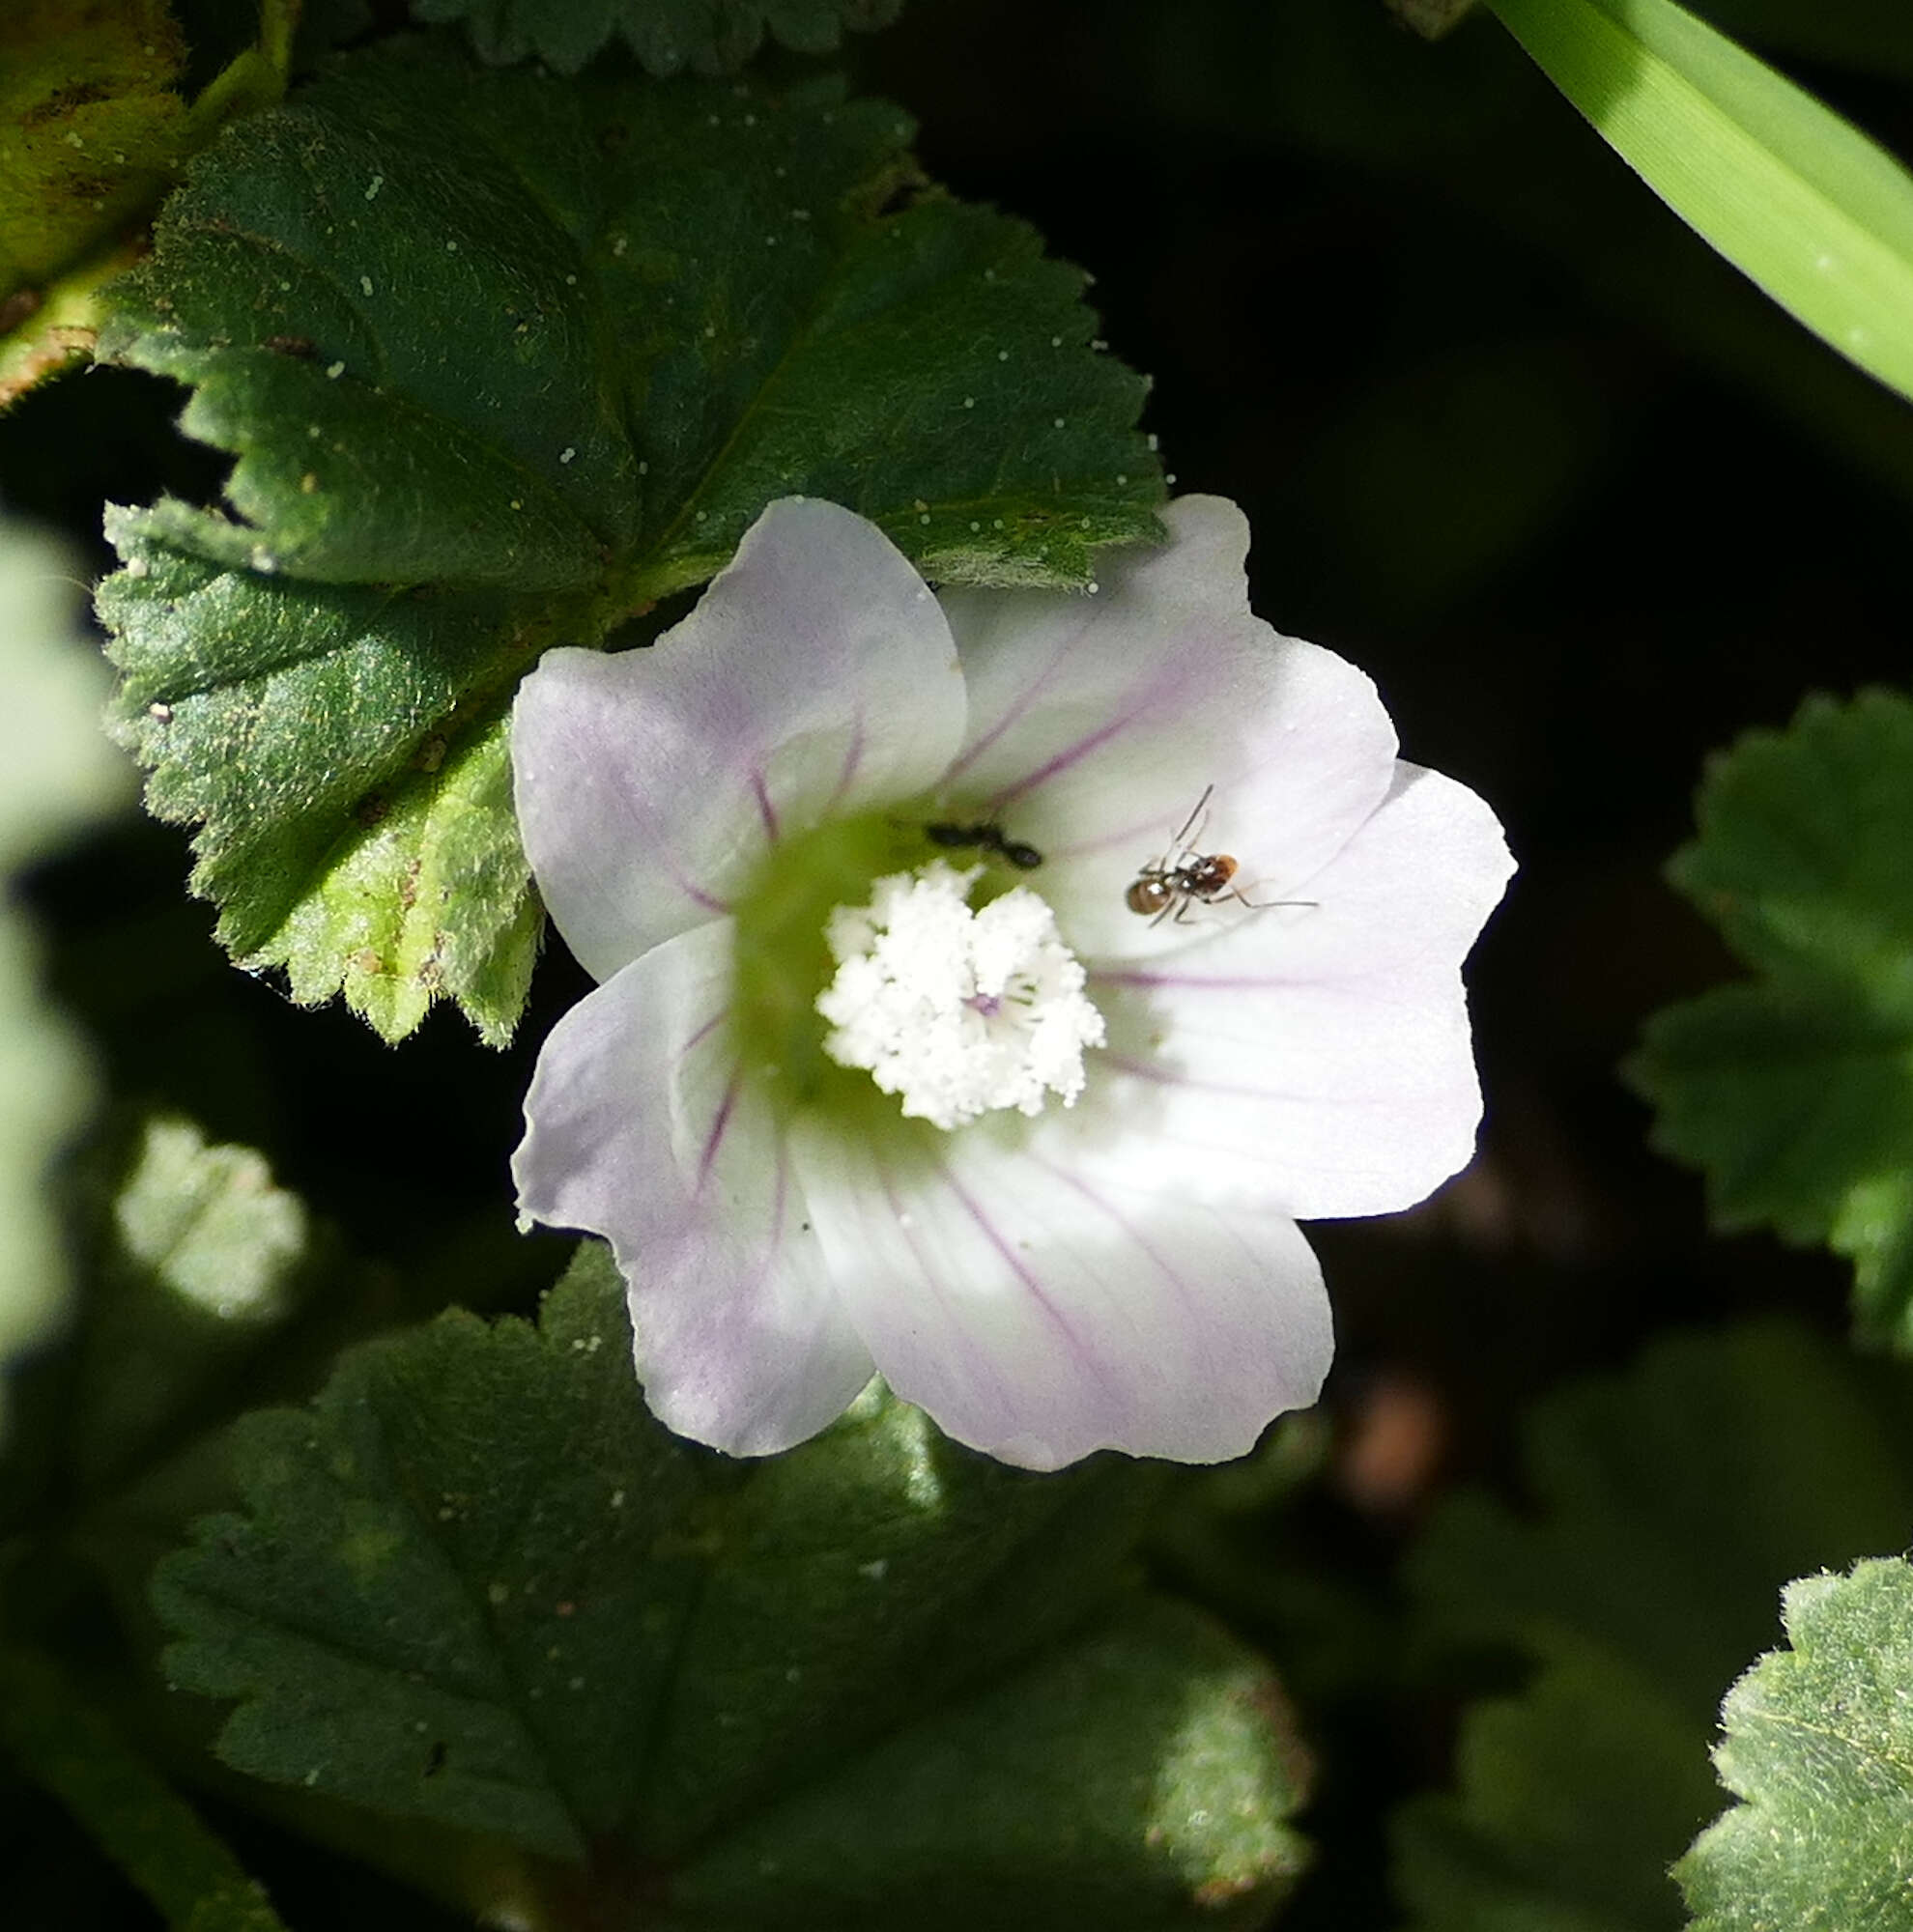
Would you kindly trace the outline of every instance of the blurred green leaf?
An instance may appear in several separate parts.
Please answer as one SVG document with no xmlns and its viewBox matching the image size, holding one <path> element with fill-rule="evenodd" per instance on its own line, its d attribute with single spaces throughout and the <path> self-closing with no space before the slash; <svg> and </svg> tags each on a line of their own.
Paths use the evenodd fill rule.
<svg viewBox="0 0 1913 1932">
<path fill-rule="evenodd" d="M 6 1371 L 14 1353 L 43 1337 L 59 1318 L 67 1293 L 67 1264 L 46 1196 L 49 1162 L 78 1127 L 93 1100 L 93 1086 L 79 1041 L 39 994 L 37 947 L 28 923 L 13 904 L 12 874 L 123 801 L 129 778 L 98 727 L 105 673 L 74 633 L 79 585 L 70 578 L 72 560 L 66 550 L 0 522 L 0 668 L 10 697 L 0 714 L 0 1436 L 5 1435 Z"/>
<path fill-rule="evenodd" d="M 179 1687 L 239 1701 L 218 1741 L 227 1763 L 276 1783 L 519 1847 L 533 1859 L 525 1883 L 610 1904 L 644 1871 L 649 1925 L 717 1927 L 887 1924 L 904 1897 L 927 1925 L 1052 1926 L 1058 1899 L 1078 1899 L 1109 1927 L 1256 1922 L 1301 1863 L 1284 1819 L 1299 1799 L 1303 1767 L 1278 1690 L 1251 1658 L 1189 1613 L 1135 1602 L 1123 1587 L 1128 1553 L 1156 1484 L 1150 1468 L 1111 1457 L 1053 1479 L 1009 1470 L 945 1443 L 919 1413 L 873 1393 L 836 1431 L 783 1458 L 743 1465 L 674 1441 L 649 1418 L 634 1386 L 621 1282 L 594 1245 L 548 1299 L 540 1326 L 450 1314 L 425 1329 L 350 1352 L 313 1407 L 246 1417 L 232 1455 L 247 1513 L 207 1520 L 155 1579 L 159 1612 L 179 1636 L 165 1662 Z"/>
<path fill-rule="evenodd" d="M 82 1494 L 98 1494 L 207 1420 L 204 1409 L 239 1376 L 257 1373 L 256 1358 L 278 1328 L 299 1311 L 316 1281 L 339 1274 L 337 1243 L 312 1225 L 302 1201 L 274 1182 L 264 1157 L 243 1147 L 209 1144 L 195 1124 L 161 1117 L 145 1122 L 117 1157 L 95 1162 L 86 1189 L 96 1226 L 87 1266 L 86 1318 L 63 1403 L 70 1469 Z"/>
<path fill-rule="evenodd" d="M 1766 292 L 1839 352 L 1903 395 L 1913 394 L 1913 179 L 1891 156 L 1793 84 L 1670 0 L 1490 0 L 1493 9 L 1548 75 L 1659 196 Z"/>
<path fill-rule="evenodd" d="M 1845 1577 L 1819 1575 L 1795 1580 L 1785 1589 L 1783 1617 L 1790 1649 L 1764 1656 L 1730 1690 L 1723 1711 L 1724 1738 L 1713 1753 L 1723 1780 L 1741 1802 L 1705 1832 L 1676 1870 L 1699 1932 L 1762 1932 L 1771 1927 L 1838 1926 L 1844 1932 L 1903 1932 L 1913 1921 L 1905 1869 L 1909 1821 L 1913 1819 L 1913 1720 L 1905 1690 L 1913 1675 L 1913 1566 L 1895 1558 L 1861 1562 Z"/>
<path fill-rule="evenodd" d="M 50 1660 L 20 1649 L 0 1647 L 0 1740 L 26 1773 L 63 1803 L 176 1932 L 283 1932 L 282 1921 L 223 1843 L 71 1685 Z"/>
<path fill-rule="evenodd" d="M 1446 1503 L 1410 1564 L 1410 1580 L 1430 1632 L 1446 1646 L 1512 1646 L 1539 1668 L 1522 1695 L 1478 1703 L 1467 1717 L 1458 1752 L 1457 1792 L 1413 1799 L 1395 1819 L 1395 1881 L 1416 1932 L 1670 1932 L 1684 1922 L 1668 1868 L 1719 1803 L 1706 1755 L 1719 1700 L 1747 1658 L 1771 1639 L 1774 1594 L 1790 1575 L 1903 1543 L 1913 1506 L 1913 1389 L 1899 1365 L 1857 1359 L 1802 1330 L 1764 1325 L 1659 1343 L 1629 1377 L 1592 1381 L 1543 1404 L 1527 1433 L 1525 1463 L 1536 1511 L 1525 1518 L 1479 1494 Z"/>
<path fill-rule="evenodd" d="M 1653 1017 L 1627 1075 L 1657 1105 L 1656 1147 L 1706 1170 L 1712 1219 L 1727 1230 L 1766 1223 L 1793 1241 L 1829 1243 L 1855 1262 L 1856 1322 L 1863 1335 L 1903 1350 L 1913 1346 L 1913 869 L 1905 861 L 1913 825 L 1913 702 L 1874 691 L 1844 704 L 1810 697 L 1786 732 L 1756 731 L 1711 762 L 1699 801 L 1699 838 L 1673 859 L 1670 874 L 1761 978 L 1718 989 Z"/>
<path fill-rule="evenodd" d="M 100 354 L 192 384 L 186 432 L 238 455 L 227 493 L 243 523 L 169 501 L 108 521 L 126 566 L 100 593 L 124 672 L 121 728 L 154 773 L 148 803 L 158 816 L 202 824 L 194 887 L 221 904 L 220 937 L 245 966 L 284 966 L 301 1001 L 339 991 L 389 1039 L 411 1032 L 434 998 L 454 998 L 490 1040 L 507 1037 L 522 1004 L 540 922 L 511 816 L 503 719 L 515 682 L 552 641 L 585 641 L 720 568 L 766 500 L 819 494 L 873 517 L 934 577 L 970 582 L 1085 582 L 1096 545 L 1152 537 L 1160 471 L 1132 426 L 1145 385 L 1094 349 L 1079 273 L 1043 258 L 1028 228 L 918 187 L 899 113 L 820 82 L 779 94 L 692 83 L 557 83 L 540 73 L 485 71 L 418 48 L 377 56 L 229 131 L 166 207 L 151 262 L 123 283 Z"/>
<path fill-rule="evenodd" d="M 103 1131 L 76 1161 L 63 1196 L 75 1236 L 75 1315 L 64 1347 L 22 1370 L 17 1384 L 19 1433 L 0 1469 L 0 1530 L 43 1520 L 46 1502 L 92 1511 L 246 1406 L 256 1405 L 275 1373 L 272 1352 L 311 1300 L 320 1302 L 318 1342 L 332 1341 L 362 1314 L 361 1268 L 350 1268 L 331 1231 L 314 1226 L 300 1200 L 274 1184 L 264 1158 L 246 1148 L 211 1144 L 186 1121 L 161 1117 Z M 124 1535 L 124 1522 L 101 1532 L 110 1548 Z M 108 1569 L 118 1568 L 119 1548 L 109 1548 Z"/>
<path fill-rule="evenodd" d="M 871 30 L 889 25 L 899 14 L 902 0 L 411 0 L 414 15 L 424 22 L 466 21 L 475 49 L 490 63 L 514 63 L 535 55 L 559 72 L 570 75 L 615 38 L 628 44 L 650 74 L 666 78 L 687 70 L 709 76 L 730 72 L 752 58 L 767 33 L 784 46 L 810 54 L 836 50 L 844 29 Z"/>
</svg>

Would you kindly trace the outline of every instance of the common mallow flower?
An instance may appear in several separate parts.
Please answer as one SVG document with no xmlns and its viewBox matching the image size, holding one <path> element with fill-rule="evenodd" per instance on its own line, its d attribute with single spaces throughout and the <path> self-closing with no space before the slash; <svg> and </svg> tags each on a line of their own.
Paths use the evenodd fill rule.
<svg viewBox="0 0 1913 1932">
<path fill-rule="evenodd" d="M 517 811 L 535 876 L 559 933 L 600 984 L 558 1022 L 541 1049 L 514 1167 L 523 1217 L 607 1236 L 630 1289 L 638 1372 L 653 1410 L 677 1433 L 740 1455 L 780 1451 L 832 1422 L 876 1372 L 955 1437 L 1011 1463 L 1049 1469 L 1104 1447 L 1195 1462 L 1243 1454 L 1273 1415 L 1314 1400 L 1333 1349 L 1326 1291 L 1297 1219 L 1376 1214 L 1413 1205 L 1469 1160 L 1480 1110 L 1459 966 L 1512 869 L 1495 816 L 1464 786 L 1405 762 L 1371 681 L 1333 653 L 1276 634 L 1247 610 L 1245 520 L 1226 501 L 1186 497 L 1168 507 L 1169 545 L 1113 560 L 1097 591 L 930 589 L 873 524 L 820 500 L 772 503 L 692 612 L 646 651 L 552 650 L 523 685 L 512 724 Z"/>
</svg>

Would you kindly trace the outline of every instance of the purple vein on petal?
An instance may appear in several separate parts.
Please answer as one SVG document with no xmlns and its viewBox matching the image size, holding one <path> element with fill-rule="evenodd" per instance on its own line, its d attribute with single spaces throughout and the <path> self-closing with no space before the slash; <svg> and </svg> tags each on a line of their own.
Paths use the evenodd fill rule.
<svg viewBox="0 0 1913 1932">
<path fill-rule="evenodd" d="M 883 1194 L 906 1244 L 916 1261 L 926 1288 L 935 1299 L 949 1326 L 960 1334 L 963 1324 L 961 1312 L 953 1308 L 943 1282 L 918 1236 L 913 1219 L 897 1193 L 890 1177 L 879 1162 L 877 1173 Z M 1014 1403 L 1014 1392 L 994 1359 L 985 1351 L 971 1357 L 983 1363 L 995 1389 L 998 1404 L 1007 1407 Z"/>
<path fill-rule="evenodd" d="M 689 1037 L 679 1047 L 677 1056 L 680 1063 L 684 1060 L 717 1029 L 725 1017 L 724 1010 L 720 1009 Z"/>
<path fill-rule="evenodd" d="M 1044 1170 L 1104 1213 L 1149 1260 L 1171 1287 L 1184 1306 L 1192 1309 L 1197 1306 L 1187 1281 L 1151 1240 L 1139 1232 L 1129 1217 L 1079 1176 L 1039 1155 L 1031 1155 Z"/>
<path fill-rule="evenodd" d="M 1387 1097 L 1384 1093 L 1361 1091 L 1326 1093 L 1278 1087 L 1256 1086 L 1213 1079 L 1195 1079 L 1154 1064 L 1116 1054 L 1106 1054 L 1103 1063 L 1112 1069 L 1156 1085 L 1176 1087 L 1191 1093 L 1242 1097 L 1261 1101 L 1284 1101 L 1303 1104 L 1316 1109 L 1373 1107 Z"/>
<path fill-rule="evenodd" d="M 1185 679 L 1166 670 L 1131 691 L 1120 709 L 1113 713 L 1102 725 L 1062 750 L 1016 781 L 999 788 L 988 801 L 993 809 L 1000 810 L 1069 768 L 1156 712 L 1165 698 L 1171 698 Z"/>
<path fill-rule="evenodd" d="M 666 861 L 666 867 L 674 885 L 689 898 L 703 909 L 715 915 L 727 915 L 730 909 L 728 901 L 713 896 L 695 884 L 674 866 Z"/>
<path fill-rule="evenodd" d="M 823 815 L 827 816 L 836 810 L 850 786 L 861 764 L 866 745 L 866 735 L 863 718 L 860 713 L 854 721 L 851 734 L 846 744 L 842 767 Z"/>
<path fill-rule="evenodd" d="M 1039 1279 L 1015 1257 L 1009 1243 L 979 1202 L 939 1162 L 937 1170 L 941 1178 L 1005 1263 L 1018 1278 L 1082 1366 L 1107 1390 L 1120 1394 L 1120 1387 L 1095 1350 L 1088 1347 L 1065 1315 L 1045 1293 Z"/>
<path fill-rule="evenodd" d="M 733 1067 L 700 1154 L 697 1180 L 694 1187 L 694 1196 L 700 1195 L 709 1177 L 734 1110 L 741 1079 L 738 1070 Z"/>
<path fill-rule="evenodd" d="M 1100 967 L 1090 970 L 1090 982 L 1099 984 L 1172 987 L 1220 991 L 1264 992 L 1318 982 L 1319 975 L 1298 978 L 1275 975 L 1252 976 L 1210 976 L 1169 973 L 1142 969 Z"/>
<path fill-rule="evenodd" d="M 959 753 L 945 775 L 945 781 L 955 779 L 1029 709 L 1036 696 L 1058 672 L 1084 637 L 1099 612 L 1086 613 L 1074 632 L 1061 643 L 1040 674 L 1025 685 L 1014 700 L 992 726 Z"/>
<path fill-rule="evenodd" d="M 774 844 L 779 838 L 780 832 L 778 814 L 769 794 L 761 768 L 754 766 L 751 775 L 752 788 L 767 838 Z"/>
</svg>

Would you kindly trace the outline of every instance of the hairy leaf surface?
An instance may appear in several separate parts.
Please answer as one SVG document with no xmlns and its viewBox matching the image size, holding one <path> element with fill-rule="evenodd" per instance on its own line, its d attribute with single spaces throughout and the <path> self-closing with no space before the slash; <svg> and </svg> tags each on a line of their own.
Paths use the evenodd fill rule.
<svg viewBox="0 0 1913 1932">
<path fill-rule="evenodd" d="M 156 1602 L 180 1639 L 166 1655 L 174 1683 L 239 1703 L 218 1743 L 226 1761 L 260 1777 L 520 1847 L 548 1885 L 614 1897 L 643 1869 L 660 1926 L 877 1925 L 903 1896 L 922 1897 L 929 1924 L 1040 1925 L 1061 1897 L 1106 1901 L 1111 1926 L 1202 1923 L 1198 1893 L 1254 1921 L 1301 1862 L 1285 1822 L 1303 1769 L 1278 1691 L 1254 1661 L 1188 1612 L 1135 1602 L 1122 1586 L 1125 1558 L 1156 1482 L 1149 1468 L 1111 1457 L 1059 1478 L 1029 1477 L 948 1445 L 919 1413 L 873 1393 L 835 1432 L 783 1458 L 744 1465 L 675 1442 L 649 1418 L 633 1384 L 621 1282 L 594 1246 L 548 1300 L 540 1326 L 450 1314 L 425 1329 L 350 1352 L 312 1408 L 249 1416 L 234 1441 L 244 1514 L 207 1520 L 157 1574 Z"/>
<path fill-rule="evenodd" d="M 784 494 L 823 495 L 877 520 L 930 576 L 970 582 L 1085 582 L 1096 545 L 1153 536 L 1160 475 L 1132 425 L 1144 385 L 1094 349 L 1078 273 L 1043 259 L 1028 228 L 922 188 L 902 148 L 911 128 L 897 110 L 818 82 L 786 94 L 680 82 L 559 83 L 543 74 L 478 71 L 434 48 L 381 54 L 227 132 L 166 207 L 151 262 L 122 285 L 101 354 L 187 383 L 186 432 L 234 454 L 228 515 L 165 501 L 108 522 L 126 566 L 100 594 L 125 676 L 120 726 L 154 773 L 148 802 L 159 815 L 201 825 L 195 886 L 221 905 L 220 937 L 244 965 L 283 967 L 302 1001 L 340 991 L 389 1038 L 403 1037 L 441 994 L 500 1040 L 519 1013 L 539 925 L 509 809 L 502 721 L 517 681 L 551 642 L 587 642 L 720 568 L 763 504 Z"/>
<path fill-rule="evenodd" d="M 1771 1926 L 1839 1926 L 1842 1932 L 1901 1932 L 1913 1923 L 1906 1866 L 1909 1829 L 1913 1827 L 1913 1721 L 1905 1690 L 1913 1672 L 1913 1566 L 1897 1557 L 1861 1562 L 1847 1575 L 1803 1577 L 1785 1589 L 1783 1617 L 1790 1648 L 1763 1656 L 1729 1692 L 1723 1710 L 1724 1738 L 1713 1754 L 1723 1780 L 1741 1802 L 1703 1833 L 1676 1871 L 1694 1916 L 1692 1932 L 1760 1932 Z"/>
</svg>

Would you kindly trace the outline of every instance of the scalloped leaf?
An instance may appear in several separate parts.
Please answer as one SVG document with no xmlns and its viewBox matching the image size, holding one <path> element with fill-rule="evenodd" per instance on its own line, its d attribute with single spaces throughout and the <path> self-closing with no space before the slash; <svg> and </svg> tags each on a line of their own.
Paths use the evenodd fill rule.
<svg viewBox="0 0 1913 1932">
<path fill-rule="evenodd" d="M 1128 1551 L 1158 1483 L 1150 1467 L 1108 1457 L 1059 1478 L 1029 1477 L 948 1445 L 919 1413 L 873 1391 L 836 1431 L 783 1458 L 743 1465 L 674 1441 L 646 1413 L 632 1381 L 622 1284 L 601 1248 L 588 1244 L 533 1326 L 451 1313 L 424 1329 L 350 1351 L 310 1409 L 257 1412 L 239 1425 L 232 1461 L 246 1511 L 206 1520 L 156 1575 L 155 1604 L 178 1636 L 165 1664 L 178 1687 L 239 1702 L 217 1743 L 228 1764 L 274 1782 L 521 1850 L 527 1885 L 593 1917 L 642 1877 L 653 1923 L 744 1928 L 884 1925 L 905 1897 L 927 1926 L 1049 1926 L 1085 1914 L 1110 1928 L 1255 1922 L 1299 1868 L 1303 1853 L 1285 1824 L 1306 1774 L 1279 1690 L 1254 1658 L 1186 1609 L 1134 1600 L 1123 1583 Z"/>
<path fill-rule="evenodd" d="M 1756 731 L 1711 762 L 1699 801 L 1699 839 L 1675 856 L 1669 873 L 1760 978 L 1721 988 L 1654 1016 L 1626 1073 L 1658 1109 L 1654 1145 L 1706 1172 L 1711 1218 L 1725 1230 L 1766 1224 L 1793 1242 L 1827 1242 L 1855 1261 L 1855 1324 L 1867 1339 L 1913 1349 L 1913 873 L 1904 861 L 1913 824 L 1913 701 L 1876 690 L 1844 704 L 1810 697 L 1785 732 Z"/>
<path fill-rule="evenodd" d="M 747 63 L 768 36 L 794 51 L 816 54 L 836 50 L 845 29 L 868 31 L 890 25 L 901 11 L 901 0 L 411 0 L 414 18 L 433 23 L 464 20 L 479 56 L 494 64 L 511 64 L 535 55 L 560 73 L 572 74 L 615 39 L 630 47 L 649 73 L 664 79 L 688 70 L 703 75 L 727 74 Z"/>
<path fill-rule="evenodd" d="M 1904 1932 L 1913 1925 L 1913 1899 L 1906 1883 L 1906 1847 L 1913 1817 L 1913 1719 L 1905 1687 L 1913 1674 L 1913 1566 L 1897 1557 L 1859 1562 L 1847 1576 L 1816 1575 L 1789 1583 L 1783 1594 L 1783 1619 L 1790 1648 L 1763 1656 L 1728 1693 L 1721 1714 L 1725 1735 L 1713 1753 L 1722 1780 L 1741 1802 L 1702 1833 L 1675 1871 L 1693 1914 L 1692 1932 L 1761 1932 L 1770 1927 L 1838 1926 L 1843 1932 Z"/>
<path fill-rule="evenodd" d="M 1801 1329 L 1768 1323 L 1660 1342 L 1628 1376 L 1595 1379 L 1547 1401 L 1527 1429 L 1524 1464 L 1535 1507 L 1520 1514 L 1478 1493 L 1446 1502 L 1411 1562 L 1410 1579 L 1435 1634 L 1451 1648 L 1511 1647 L 1537 1667 L 1519 1695 L 1482 1699 L 1464 1718 L 1453 1794 L 1422 1794 L 1399 1810 L 1393 1829 L 1396 1885 L 1416 1932 L 1674 1932 L 1684 1918 L 1668 1869 L 1719 1804 L 1706 1752 L 1723 1691 L 1771 1633 L 1774 1593 L 1789 1575 L 1899 1542 L 1913 1514 L 1913 1389 L 1904 1364 L 1863 1359 Z M 1814 1923 L 1783 1914 L 1768 1924 Z"/>
<path fill-rule="evenodd" d="M 1133 425 L 1146 385 L 1095 349 L 1079 273 L 1043 258 L 1032 230 L 922 187 L 902 149 L 911 126 L 897 110 L 818 82 L 788 92 L 628 81 L 561 85 L 541 74 L 479 71 L 435 47 L 366 56 L 287 106 L 232 127 L 165 209 L 152 260 L 121 284 L 100 354 L 191 384 L 185 430 L 235 455 L 228 517 L 168 501 L 108 519 L 125 565 L 100 597 L 124 673 L 119 726 L 153 772 L 148 805 L 159 816 L 200 824 L 194 887 L 221 905 L 220 937 L 243 964 L 284 966 L 300 1000 L 344 994 L 387 1038 L 403 1037 L 436 997 L 454 998 L 489 1040 L 506 1037 L 520 1009 L 539 925 L 503 781 L 501 721 L 518 679 L 551 642 L 596 642 L 627 617 L 715 574 L 765 502 L 788 493 L 825 496 L 873 518 L 933 577 L 975 583 L 1086 583 L 1098 545 L 1154 538 L 1160 471 Z"/>
</svg>

